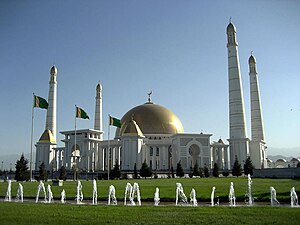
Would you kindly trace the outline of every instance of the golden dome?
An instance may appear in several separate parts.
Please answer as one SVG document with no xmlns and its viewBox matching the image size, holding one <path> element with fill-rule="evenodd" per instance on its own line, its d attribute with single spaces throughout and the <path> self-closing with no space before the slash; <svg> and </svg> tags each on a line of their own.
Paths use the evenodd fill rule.
<svg viewBox="0 0 300 225">
<path fill-rule="evenodd" d="M 55 143 L 54 137 L 51 131 L 47 129 L 46 129 L 41 136 L 39 140 L 39 142 L 46 142 Z"/>
<path fill-rule="evenodd" d="M 127 125 L 124 131 L 123 135 L 130 135 L 139 136 L 143 136 L 143 134 L 140 129 L 136 122 L 133 120 L 131 120 Z"/>
<path fill-rule="evenodd" d="M 122 127 L 116 130 L 116 137 L 120 137 L 124 132 L 128 124 L 134 119 L 134 120 L 140 129 L 143 134 L 170 134 L 183 133 L 184 131 L 182 124 L 178 117 L 171 111 L 164 107 L 150 102 L 135 107 L 130 110 L 122 117 L 121 121 Z"/>
</svg>

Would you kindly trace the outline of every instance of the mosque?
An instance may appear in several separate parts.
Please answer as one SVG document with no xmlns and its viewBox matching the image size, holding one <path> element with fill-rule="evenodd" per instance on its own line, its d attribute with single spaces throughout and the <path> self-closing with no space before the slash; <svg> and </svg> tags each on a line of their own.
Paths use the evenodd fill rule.
<svg viewBox="0 0 300 225">
<path fill-rule="evenodd" d="M 231 21 L 227 27 L 228 71 L 229 97 L 229 132 L 228 145 L 221 138 L 217 141 L 211 141 L 212 134 L 200 133 L 191 133 L 185 132 L 182 123 L 175 113 L 151 100 L 151 91 L 146 102 L 131 109 L 121 118 L 121 126 L 117 128 L 114 137 L 110 140 L 103 140 L 102 95 L 102 87 L 99 82 L 96 87 L 94 128 L 64 131 L 59 132 L 64 136 L 64 147 L 57 147 L 56 138 L 56 131 L 57 69 L 54 65 L 50 71 L 48 105 L 45 130 L 36 144 L 36 162 L 42 162 L 46 163 L 47 168 L 57 170 L 63 165 L 69 170 L 76 168 L 82 171 L 91 172 L 105 172 L 111 170 L 117 162 L 120 166 L 121 171 L 132 172 L 135 166 L 139 169 L 144 161 L 154 170 L 163 173 L 169 171 L 173 165 L 175 171 L 178 162 L 180 162 L 185 172 L 190 172 L 196 163 L 202 168 L 206 166 L 212 168 L 216 162 L 221 170 L 231 169 L 236 156 L 241 164 L 249 155 L 256 169 L 267 168 L 266 144 L 264 134 L 258 79 L 256 68 L 256 61 L 252 53 L 249 59 L 249 67 L 251 106 L 251 140 L 247 137 L 244 103 L 235 26 Z M 40 165 L 36 163 L 35 171 Z"/>
</svg>

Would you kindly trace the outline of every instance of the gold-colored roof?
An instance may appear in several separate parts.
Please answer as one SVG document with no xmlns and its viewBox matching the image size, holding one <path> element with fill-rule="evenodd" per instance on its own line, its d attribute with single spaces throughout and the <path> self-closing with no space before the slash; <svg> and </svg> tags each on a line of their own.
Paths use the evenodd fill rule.
<svg viewBox="0 0 300 225">
<path fill-rule="evenodd" d="M 39 140 L 39 142 L 46 142 L 55 143 L 55 142 L 52 132 L 50 130 L 46 129 L 41 136 Z"/>
<path fill-rule="evenodd" d="M 249 61 L 248 59 L 249 64 L 252 63 L 256 63 L 255 57 L 251 54 L 251 56 L 249 57 Z"/>
<path fill-rule="evenodd" d="M 223 140 L 220 138 L 218 141 L 218 143 L 223 144 L 224 144 Z"/>
<path fill-rule="evenodd" d="M 57 69 L 55 65 L 54 64 L 50 70 L 50 74 L 52 75 L 56 75 L 57 73 Z"/>
<path fill-rule="evenodd" d="M 170 134 L 183 133 L 184 131 L 182 124 L 178 117 L 171 111 L 164 107 L 160 105 L 155 104 L 151 102 L 146 103 L 135 107 L 130 110 L 122 117 L 121 121 L 122 127 L 116 130 L 116 137 L 121 136 L 124 132 L 127 126 L 133 118 L 143 134 Z"/>
<path fill-rule="evenodd" d="M 130 135 L 139 136 L 143 136 L 143 134 L 136 122 L 133 120 L 131 120 L 127 125 L 124 131 L 123 135 Z"/>
<path fill-rule="evenodd" d="M 227 33 L 229 33 L 234 32 L 235 34 L 236 30 L 236 29 L 232 22 L 230 22 L 227 27 Z"/>
</svg>

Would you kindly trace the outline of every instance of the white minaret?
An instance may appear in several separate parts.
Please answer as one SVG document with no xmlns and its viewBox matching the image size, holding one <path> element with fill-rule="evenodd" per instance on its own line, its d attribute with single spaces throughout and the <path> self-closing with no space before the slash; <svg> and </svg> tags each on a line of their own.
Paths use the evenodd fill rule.
<svg viewBox="0 0 300 225">
<path fill-rule="evenodd" d="M 57 68 L 53 65 L 50 71 L 49 91 L 48 100 L 48 105 L 46 121 L 46 125 L 45 129 L 48 130 L 50 130 L 53 135 L 55 141 L 56 143 L 56 116 L 57 96 L 57 83 L 56 79 L 57 73 Z"/>
<path fill-rule="evenodd" d="M 102 120 L 102 87 L 100 83 L 99 82 L 96 88 L 96 93 L 95 114 L 94 129 L 96 130 L 103 131 Z M 101 133 L 100 135 L 100 139 L 102 142 L 103 138 L 103 133 Z"/>
<path fill-rule="evenodd" d="M 247 137 L 245 116 L 244 109 L 244 103 L 240 70 L 239 58 L 238 53 L 238 44 L 236 38 L 236 29 L 234 25 L 230 22 L 227 28 L 227 35 L 228 43 L 227 41 L 228 55 L 228 67 L 229 89 L 229 124 L 230 138 L 228 139 L 230 147 L 230 163 L 232 168 L 236 155 L 241 165 L 245 161 L 249 152 L 249 140 Z"/>
<path fill-rule="evenodd" d="M 267 166 L 266 157 L 267 159 L 265 137 L 264 133 L 263 120 L 261 108 L 260 93 L 258 81 L 258 76 L 256 68 L 256 60 L 252 54 L 249 58 L 249 65 L 250 87 L 251 111 L 251 133 L 250 152 L 250 156 L 253 164 L 257 169 L 262 168 L 266 168 Z"/>
<path fill-rule="evenodd" d="M 51 67 L 50 74 L 49 89 L 48 102 L 48 106 L 47 113 L 45 130 L 36 144 L 36 163 L 35 170 L 38 170 L 41 163 L 44 162 L 45 166 L 49 170 L 56 167 L 56 165 L 54 161 L 55 157 L 55 153 L 54 149 L 56 146 L 56 121 L 57 89 L 57 83 L 56 79 L 57 73 L 57 68 L 54 66 Z"/>
</svg>

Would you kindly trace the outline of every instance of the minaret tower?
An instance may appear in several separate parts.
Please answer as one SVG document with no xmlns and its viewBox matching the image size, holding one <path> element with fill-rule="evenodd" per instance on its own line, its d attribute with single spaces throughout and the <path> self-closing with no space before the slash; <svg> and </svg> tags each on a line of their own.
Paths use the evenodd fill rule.
<svg viewBox="0 0 300 225">
<path fill-rule="evenodd" d="M 57 73 L 57 69 L 55 65 L 53 65 L 50 71 L 49 91 L 48 100 L 48 105 L 46 121 L 46 126 L 45 128 L 46 130 L 50 130 L 53 135 L 55 141 L 56 143 L 56 115 L 57 109 L 56 111 L 57 99 L 57 83 L 56 79 Z"/>
<path fill-rule="evenodd" d="M 249 152 L 249 140 L 247 137 L 245 117 L 244 108 L 244 101 L 242 87 L 241 77 L 240 72 L 240 68 L 238 52 L 238 44 L 236 38 L 236 29 L 231 20 L 227 28 L 227 33 L 228 63 L 228 67 L 229 89 L 229 124 L 230 138 L 228 139 L 230 147 L 230 160 L 231 168 L 235 160 L 236 155 L 240 164 L 246 159 Z"/>
<path fill-rule="evenodd" d="M 57 68 L 54 66 L 51 67 L 50 74 L 49 89 L 48 102 L 48 106 L 47 113 L 45 130 L 36 144 L 36 163 L 35 170 L 38 170 L 41 163 L 44 162 L 45 166 L 49 170 L 54 167 L 56 167 L 55 160 L 55 152 L 54 148 L 56 147 L 56 121 L 57 89 L 57 83 L 56 79 L 57 73 Z"/>
<path fill-rule="evenodd" d="M 266 147 L 262 115 L 260 97 L 260 93 L 258 81 L 258 75 L 256 69 L 256 60 L 252 54 L 249 58 L 249 64 L 250 86 L 251 112 L 251 132 L 250 153 L 251 159 L 254 166 L 258 169 L 262 168 L 266 168 L 267 164 L 266 159 L 267 158 L 266 151 L 267 147 Z"/>
<path fill-rule="evenodd" d="M 101 82 L 99 82 L 96 88 L 96 93 L 95 114 L 94 129 L 102 132 L 100 135 L 100 139 L 102 142 L 103 138 L 103 134 L 102 117 L 102 87 L 100 83 Z"/>
</svg>

